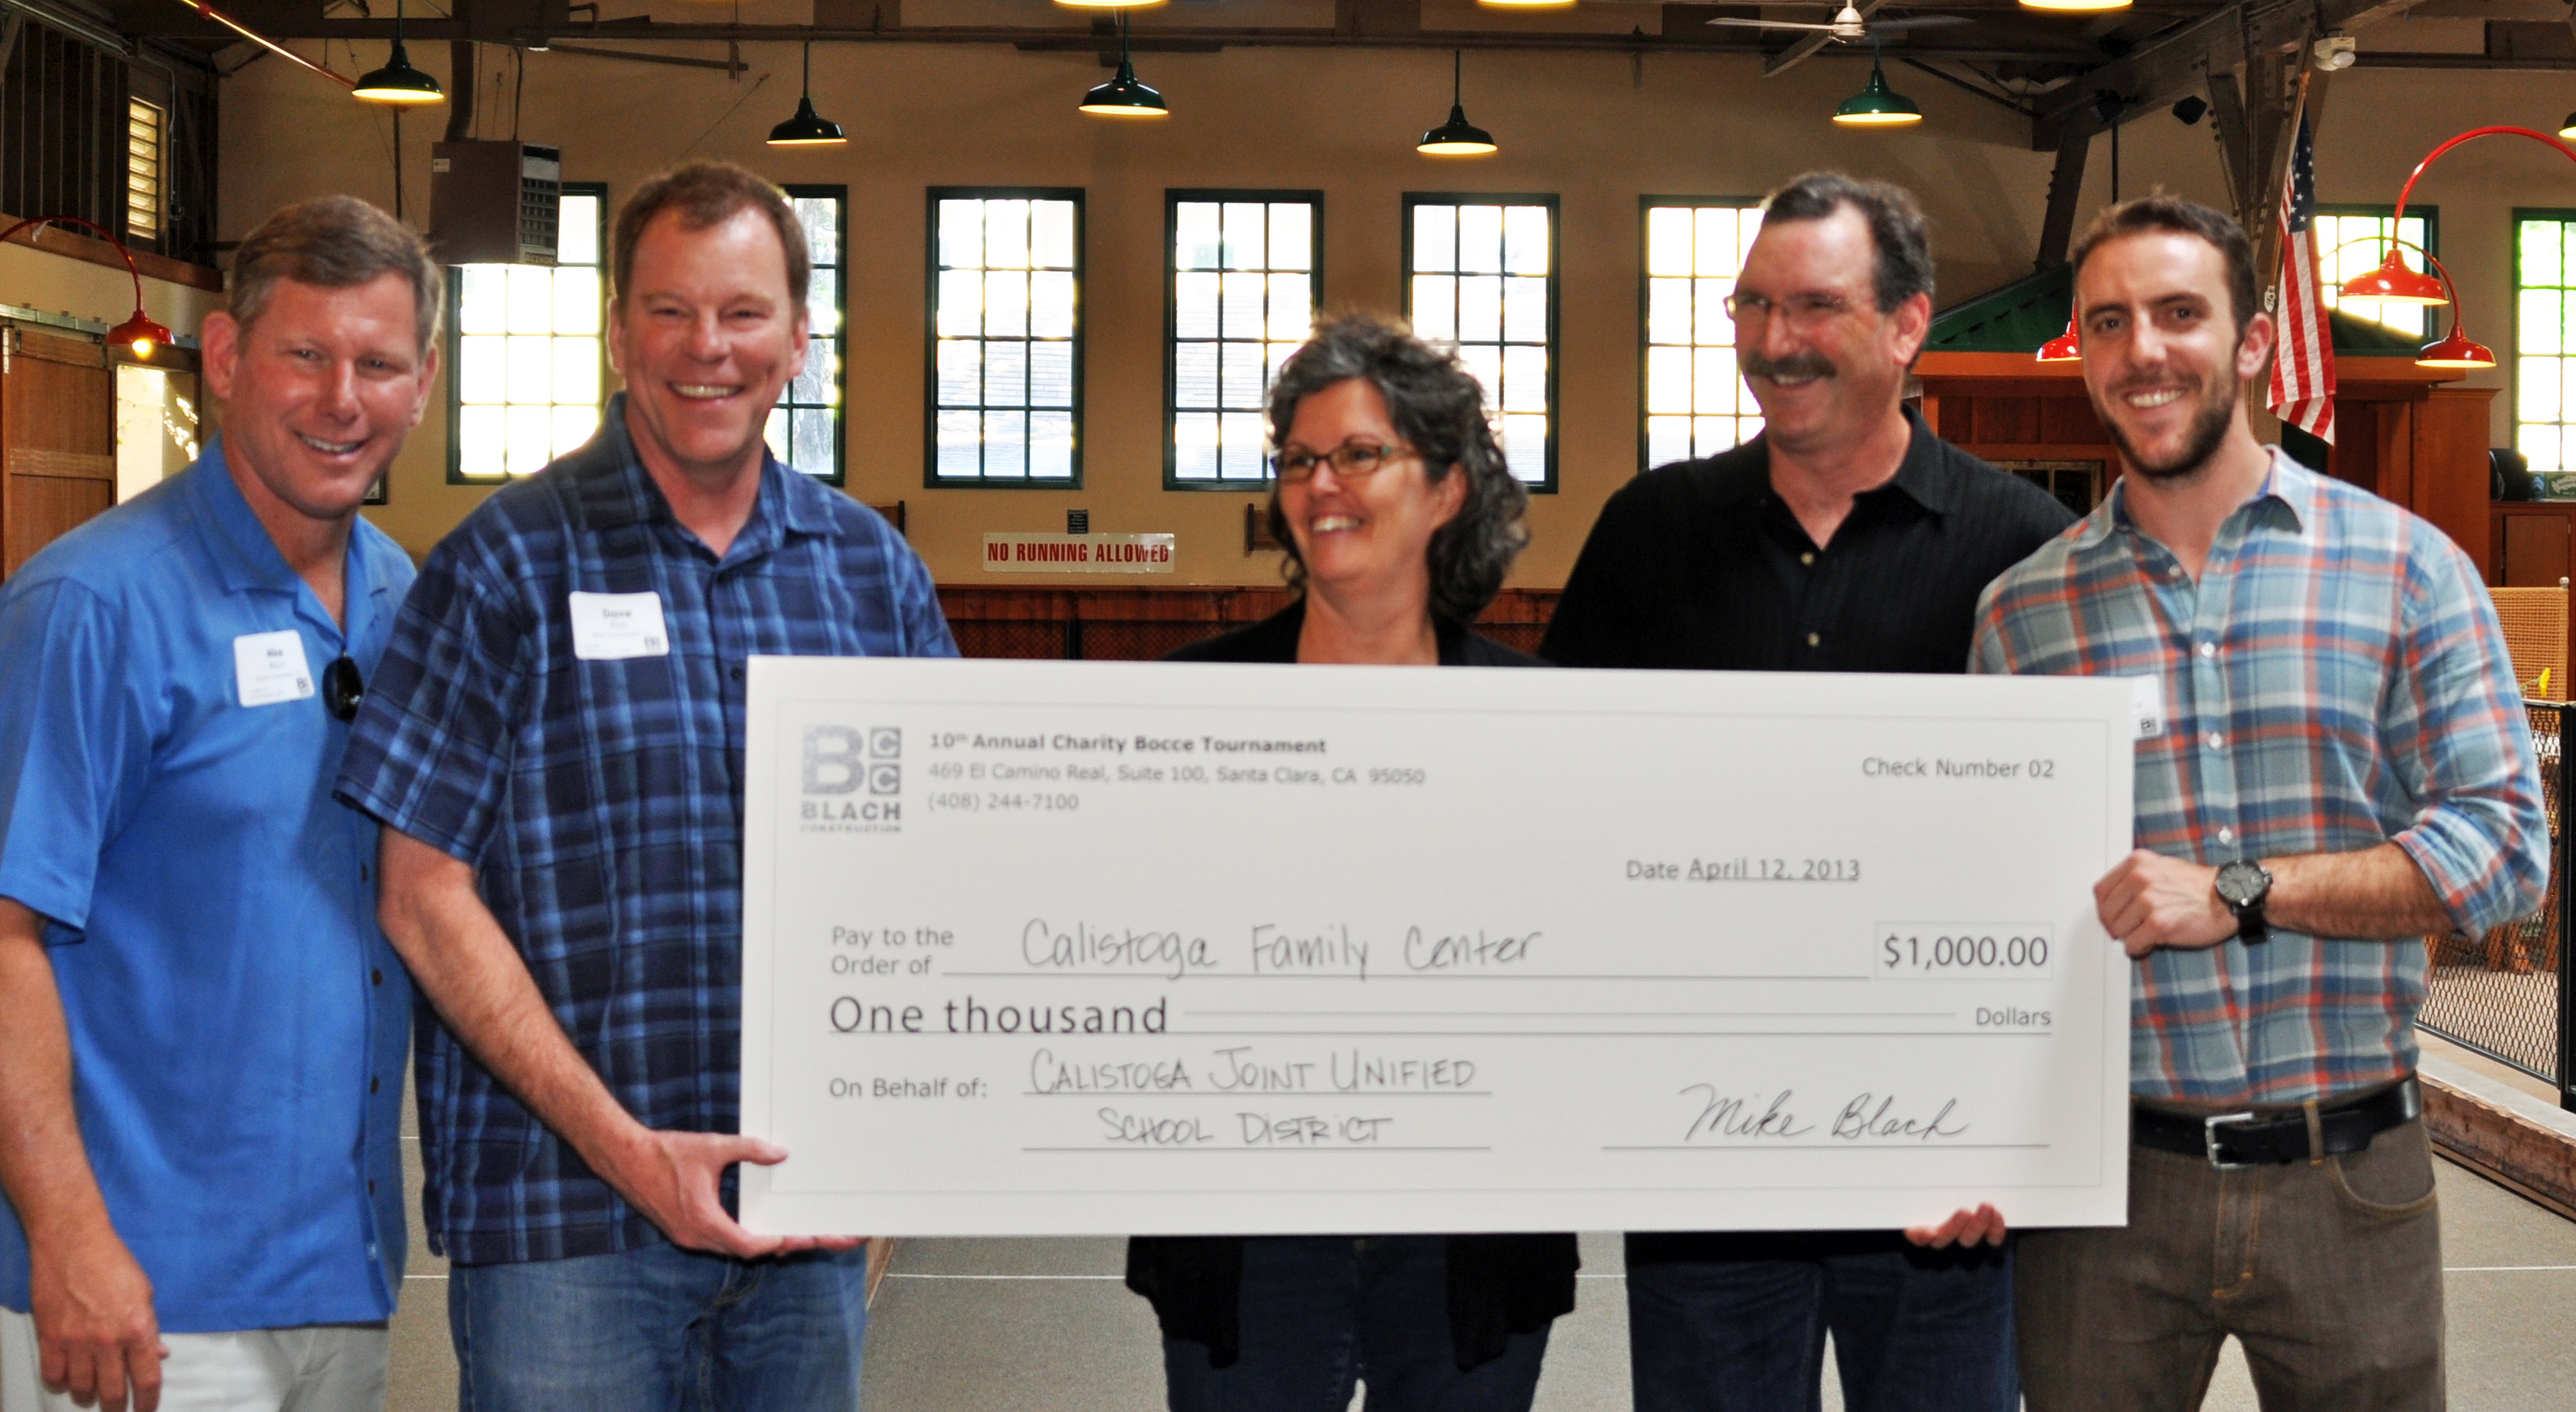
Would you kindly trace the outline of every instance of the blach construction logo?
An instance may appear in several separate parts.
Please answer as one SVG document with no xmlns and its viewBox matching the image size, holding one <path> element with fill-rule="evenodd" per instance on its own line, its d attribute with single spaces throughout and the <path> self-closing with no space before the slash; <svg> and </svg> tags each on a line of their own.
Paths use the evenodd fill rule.
<svg viewBox="0 0 2576 1412">
<path fill-rule="evenodd" d="M 880 727 L 863 730 L 840 725 L 813 725 L 804 729 L 800 832 L 896 833 L 901 829 L 902 735 L 900 729 Z"/>
</svg>

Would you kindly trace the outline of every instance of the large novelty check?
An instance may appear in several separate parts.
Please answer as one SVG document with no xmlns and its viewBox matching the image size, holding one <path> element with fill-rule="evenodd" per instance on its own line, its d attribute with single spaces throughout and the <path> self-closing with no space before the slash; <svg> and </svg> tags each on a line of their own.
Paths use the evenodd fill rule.
<svg viewBox="0 0 2576 1412">
<path fill-rule="evenodd" d="M 2108 680 L 755 658 L 750 671 L 742 1127 L 789 1149 L 782 1166 L 742 1169 L 743 1220 L 761 1232 L 888 1235 L 1419 1232 L 1579 1229 L 1896 1228 L 1991 1200 L 2017 1225 L 2119 1224 L 2125 1217 L 2128 967 L 2096 921 L 2089 885 L 2129 848 L 2135 711 L 2129 682 Z"/>
</svg>

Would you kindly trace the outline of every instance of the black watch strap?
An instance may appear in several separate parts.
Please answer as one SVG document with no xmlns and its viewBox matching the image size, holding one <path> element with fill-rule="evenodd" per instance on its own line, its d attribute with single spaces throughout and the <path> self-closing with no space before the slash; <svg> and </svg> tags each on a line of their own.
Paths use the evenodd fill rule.
<svg viewBox="0 0 2576 1412">
<path fill-rule="evenodd" d="M 2239 924 L 2237 936 L 2241 943 L 2250 945 L 2268 941 L 2268 930 L 2263 901 L 2259 899 L 2234 911 Z"/>
</svg>

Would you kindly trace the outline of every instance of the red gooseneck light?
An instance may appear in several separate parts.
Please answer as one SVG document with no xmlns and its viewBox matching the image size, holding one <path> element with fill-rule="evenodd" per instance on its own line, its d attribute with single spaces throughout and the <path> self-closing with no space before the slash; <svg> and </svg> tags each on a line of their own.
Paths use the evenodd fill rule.
<svg viewBox="0 0 2576 1412">
<path fill-rule="evenodd" d="M 136 306 L 129 318 L 108 331 L 108 341 L 131 344 L 136 357 L 149 357 L 153 348 L 174 346 L 173 335 L 167 327 L 152 319 L 144 312 L 139 270 L 123 241 L 99 225 L 81 218 L 59 215 L 48 215 L 24 219 L 0 234 L 0 243 L 4 243 L 22 230 L 50 223 L 80 227 L 112 245 L 124 260 L 133 281 Z"/>
<path fill-rule="evenodd" d="M 2381 266 L 2344 284 L 2340 292 L 2343 297 L 2430 306 L 2447 303 L 2443 282 L 2408 266 L 2398 245 L 2393 244 Z M 2537 130 L 2512 125 L 2496 125 L 2472 129 L 2453 136 L 2436 147 L 2415 168 L 2400 191 L 2390 229 L 2395 230 L 2404 213 L 2414 185 L 2435 160 L 2461 144 L 2487 135 L 2508 134 L 2521 136 L 2545 144 L 2576 162 L 2576 147 Z"/>
<path fill-rule="evenodd" d="M 2385 240 L 2392 246 L 2388 257 L 2373 275 L 2384 273 L 2393 266 L 2405 270 L 2409 277 L 2433 285 L 2433 299 L 2394 301 L 2430 305 L 2449 304 L 2452 310 L 2451 330 L 2441 339 L 2423 346 L 2413 361 L 2420 367 L 2471 370 L 2494 368 L 2497 362 L 2491 349 L 2465 336 L 2455 284 L 2441 261 L 2420 245 L 2391 236 L 2370 235 L 2349 240 L 2325 253 L 2320 263 L 2352 245 Z M 2440 277 L 2437 282 L 2431 274 L 2418 274 L 2402 264 L 2402 250 L 2414 249 Z M 2352 296 L 2350 290 L 2371 277 L 2366 276 L 2345 285 L 2345 297 L 2387 297 L 2378 295 Z"/>
</svg>

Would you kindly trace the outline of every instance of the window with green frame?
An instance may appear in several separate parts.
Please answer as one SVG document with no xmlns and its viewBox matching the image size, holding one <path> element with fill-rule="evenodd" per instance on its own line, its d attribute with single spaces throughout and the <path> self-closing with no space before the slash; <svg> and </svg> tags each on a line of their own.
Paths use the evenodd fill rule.
<svg viewBox="0 0 2576 1412">
<path fill-rule="evenodd" d="M 846 295 L 845 285 L 847 186 L 791 184 L 783 187 L 805 237 L 812 266 L 807 302 L 809 342 L 805 367 L 785 388 L 767 420 L 765 433 L 770 452 L 783 463 L 836 486 L 844 482 L 843 410 L 845 388 L 842 350 Z"/>
<path fill-rule="evenodd" d="M 1762 429 L 1762 416 L 1736 366 L 1734 325 L 1724 306 L 1763 217 L 1757 198 L 1646 197 L 1641 201 L 1643 246 L 1642 307 L 1643 406 L 1640 436 L 1641 469 L 1716 454 L 1749 440 Z"/>
<path fill-rule="evenodd" d="M 455 483 L 495 483 L 530 474 L 587 441 L 599 424 L 604 376 L 603 301 L 606 191 L 603 183 L 563 182 L 560 192 L 557 263 L 552 267 L 511 264 L 470 264 L 451 267 L 448 355 L 452 389 L 448 479 Z"/>
<path fill-rule="evenodd" d="M 2319 204 L 2312 233 L 2318 257 L 2325 305 L 2415 337 L 2429 339 L 2427 311 L 2423 306 L 2371 300 L 2345 300 L 2338 295 L 2342 284 L 2379 266 L 2388 251 L 2393 205 Z M 2438 210 L 2431 206 L 2411 204 L 2397 238 L 2439 255 Z M 2405 251 L 2407 263 L 2418 270 L 2427 267 L 2422 255 L 2411 249 Z"/>
<path fill-rule="evenodd" d="M 1083 191 L 1079 188 L 932 188 L 929 192 L 929 369 L 931 416 L 925 484 L 1077 488 L 1081 486 L 1082 333 L 1080 315 Z"/>
<path fill-rule="evenodd" d="M 2515 318 L 2513 335 L 2514 445 L 2528 458 L 2531 471 L 2550 472 L 2576 469 L 2576 379 L 2576 247 L 2576 210 L 2518 209 L 2514 213 Z"/>
</svg>

